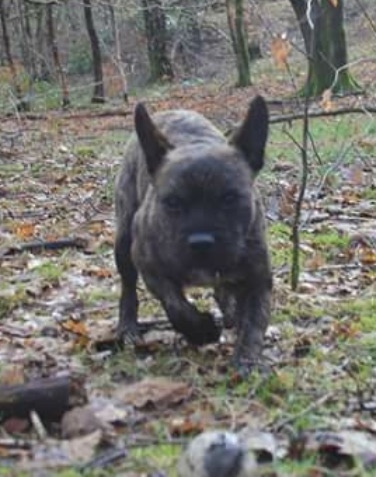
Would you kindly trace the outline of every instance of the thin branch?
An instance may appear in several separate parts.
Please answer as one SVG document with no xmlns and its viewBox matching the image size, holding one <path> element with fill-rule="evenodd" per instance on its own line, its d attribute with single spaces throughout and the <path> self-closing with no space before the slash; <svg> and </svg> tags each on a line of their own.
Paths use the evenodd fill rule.
<svg viewBox="0 0 376 477">
<path fill-rule="evenodd" d="M 308 115 L 309 99 L 306 95 L 304 110 L 305 114 L 303 118 L 303 133 L 301 151 L 302 170 L 301 177 L 301 182 L 298 196 L 295 207 L 295 212 L 292 227 L 292 236 L 291 238 L 293 246 L 292 251 L 291 280 L 291 289 L 295 291 L 298 285 L 300 269 L 300 264 L 299 260 L 300 254 L 300 224 L 301 210 L 305 193 L 308 177 L 308 151 L 307 153 L 309 136 L 309 119 Z"/>
<path fill-rule="evenodd" d="M 309 119 L 310 118 L 327 117 L 334 116 L 350 114 L 367 114 L 376 113 L 376 107 L 372 106 L 366 106 L 362 107 L 355 107 L 353 108 L 349 107 L 328 111 L 318 110 L 307 113 Z M 305 118 L 305 111 L 301 111 L 296 113 L 283 115 L 271 116 L 270 119 L 270 123 L 273 124 L 285 122 L 290 122 L 294 120 L 300 120 Z"/>
<path fill-rule="evenodd" d="M 331 85 L 328 89 L 333 90 L 339 78 L 339 74 L 343 71 L 348 69 L 351 67 L 361 63 L 368 62 L 375 62 L 376 58 L 374 57 L 370 57 L 372 58 L 361 58 L 352 62 L 349 62 L 335 69 L 335 73 L 333 81 Z"/>
<path fill-rule="evenodd" d="M 308 114 L 309 110 L 309 96 L 307 90 L 304 100 L 303 123 L 301 155 L 302 169 L 301 176 L 301 180 L 298 197 L 295 206 L 295 212 L 292 227 L 292 234 L 291 238 L 292 242 L 291 284 L 291 288 L 295 291 L 297 288 L 299 280 L 300 268 L 300 227 L 301 211 L 303 202 L 308 179 L 308 142 L 310 138 L 309 133 L 309 118 Z M 310 53 L 312 53 L 314 46 L 314 26 L 310 16 L 311 12 L 311 1 L 308 1 L 306 15 L 310 26 L 312 30 L 310 49 Z"/>
<path fill-rule="evenodd" d="M 370 16 L 367 11 L 363 4 L 362 4 L 360 0 L 355 0 L 355 1 L 365 17 L 369 23 L 371 28 L 376 35 L 376 25 L 375 23 Z"/>
</svg>

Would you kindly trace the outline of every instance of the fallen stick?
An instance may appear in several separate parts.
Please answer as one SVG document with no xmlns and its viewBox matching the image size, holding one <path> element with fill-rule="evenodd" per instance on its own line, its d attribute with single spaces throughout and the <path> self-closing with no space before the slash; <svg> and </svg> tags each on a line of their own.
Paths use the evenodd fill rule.
<svg viewBox="0 0 376 477">
<path fill-rule="evenodd" d="M 32 252 L 39 252 L 43 250 L 55 251 L 70 247 L 73 248 L 77 248 L 81 249 L 87 247 L 87 240 L 80 238 L 67 238 L 65 239 L 60 239 L 52 241 L 43 241 L 37 240 L 6 248 L 3 252 L 0 253 L 0 256 L 9 256 L 13 255 L 27 251 Z"/>
<path fill-rule="evenodd" d="M 12 417 L 28 418 L 31 411 L 35 411 L 44 421 L 58 421 L 67 410 L 74 406 L 84 404 L 87 400 L 83 379 L 79 377 L 64 376 L 62 377 L 53 377 L 40 379 L 22 384 L 12 385 L 0 385 L 0 414 L 2 420 Z"/>
<path fill-rule="evenodd" d="M 103 469 L 116 462 L 125 459 L 128 455 L 128 451 L 124 448 L 110 448 L 86 464 L 85 464 L 79 469 L 81 472 L 90 470 L 99 469 Z"/>
</svg>

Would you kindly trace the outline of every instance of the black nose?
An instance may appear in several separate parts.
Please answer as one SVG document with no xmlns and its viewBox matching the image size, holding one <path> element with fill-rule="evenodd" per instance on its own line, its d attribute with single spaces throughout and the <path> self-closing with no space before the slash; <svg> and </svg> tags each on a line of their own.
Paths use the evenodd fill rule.
<svg viewBox="0 0 376 477">
<path fill-rule="evenodd" d="M 192 250 L 196 252 L 203 253 L 208 252 L 212 248 L 215 243 L 215 238 L 213 234 L 209 233 L 193 233 L 188 236 L 188 243 Z"/>
</svg>

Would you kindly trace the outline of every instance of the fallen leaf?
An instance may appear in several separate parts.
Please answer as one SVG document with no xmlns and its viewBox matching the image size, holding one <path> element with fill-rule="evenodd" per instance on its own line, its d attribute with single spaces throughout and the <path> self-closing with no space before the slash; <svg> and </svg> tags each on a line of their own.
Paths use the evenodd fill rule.
<svg viewBox="0 0 376 477">
<path fill-rule="evenodd" d="M 324 111 L 328 112 L 332 110 L 333 110 L 332 95 L 332 93 L 330 89 L 327 89 L 323 92 L 322 97 L 320 103 L 320 105 Z"/>
<path fill-rule="evenodd" d="M 282 218 L 289 217 L 294 213 L 295 207 L 295 198 L 298 188 L 298 184 L 283 184 L 282 187 L 281 194 L 279 202 L 279 213 Z"/>
<path fill-rule="evenodd" d="M 32 450 L 32 459 L 26 459 L 17 467 L 28 471 L 40 469 L 55 469 L 70 465 L 74 465 L 85 464 L 91 461 L 95 456 L 97 449 L 103 438 L 103 434 L 101 430 L 97 430 L 90 434 L 68 440 L 58 441 L 54 439 L 50 439 L 45 442 L 36 444 Z"/>
<path fill-rule="evenodd" d="M 4 421 L 2 424 L 2 426 L 8 434 L 19 434 L 26 431 L 30 426 L 28 419 L 24 419 L 15 417 L 12 417 Z"/>
<path fill-rule="evenodd" d="M 313 256 L 310 258 L 306 260 L 305 264 L 308 269 L 315 270 L 319 270 L 325 263 L 325 257 L 319 252 L 315 252 Z"/>
<path fill-rule="evenodd" d="M 271 43 L 271 54 L 278 68 L 285 69 L 287 64 L 288 56 L 291 49 L 291 46 L 287 39 L 280 35 L 274 38 Z"/>
<path fill-rule="evenodd" d="M 81 407 L 76 407 L 71 410 L 66 412 L 63 417 L 61 423 L 61 429 L 62 435 L 64 439 L 69 439 L 89 434 L 99 429 L 103 429 L 104 426 L 90 407 L 91 406 L 85 406 Z"/>
<path fill-rule="evenodd" d="M 88 337 L 88 331 L 85 325 L 82 321 L 78 321 L 70 319 L 68 320 L 60 323 L 61 327 L 65 330 L 81 336 Z"/>
<path fill-rule="evenodd" d="M 33 236 L 35 231 L 35 226 L 33 223 L 25 222 L 26 223 L 15 224 L 12 228 L 13 234 L 14 232 L 18 239 L 25 239 L 29 238 Z"/>
<path fill-rule="evenodd" d="M 148 407 L 150 405 L 157 408 L 167 408 L 172 405 L 177 404 L 190 396 L 192 389 L 184 382 L 173 381 L 164 377 L 156 377 L 154 378 L 147 378 L 133 384 L 124 386 L 115 391 L 115 398 L 124 403 L 133 405 L 136 408 L 140 409 Z"/>
<path fill-rule="evenodd" d="M 357 186 L 362 185 L 364 181 L 363 176 L 363 168 L 358 165 L 354 165 L 349 169 L 348 179 L 352 184 Z"/>
<path fill-rule="evenodd" d="M 89 276 L 93 276 L 99 278 L 99 279 L 110 278 L 112 277 L 112 271 L 109 269 L 107 269 L 99 267 L 90 267 L 92 268 L 85 269 L 83 270 L 83 274 Z"/>
<path fill-rule="evenodd" d="M 376 250 L 372 248 L 365 247 L 361 247 L 358 251 L 358 257 L 360 262 L 364 265 L 375 265 L 376 263 Z"/>
<path fill-rule="evenodd" d="M 115 405 L 110 399 L 98 398 L 93 399 L 95 400 L 91 400 L 90 406 L 98 419 L 102 422 L 106 424 L 118 424 L 122 425 L 129 424 L 133 425 L 134 423 L 139 422 L 143 420 L 142 414 L 136 412 L 131 406 L 122 406 L 122 407 Z"/>
<path fill-rule="evenodd" d="M 179 417 L 174 417 L 169 423 L 169 430 L 172 436 L 185 436 L 198 433 L 203 432 L 206 427 L 207 423 L 205 419 L 203 419 L 201 415 L 193 414 L 194 415 Z"/>
<path fill-rule="evenodd" d="M 22 384 L 25 382 L 25 378 L 24 367 L 21 365 L 13 364 L 11 365 L 5 365 L 1 370 L 0 381 L 2 385 L 15 385 Z"/>
</svg>

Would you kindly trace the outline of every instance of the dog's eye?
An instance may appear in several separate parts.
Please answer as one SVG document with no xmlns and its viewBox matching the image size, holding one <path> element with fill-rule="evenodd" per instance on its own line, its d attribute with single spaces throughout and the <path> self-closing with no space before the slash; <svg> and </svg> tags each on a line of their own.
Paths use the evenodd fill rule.
<svg viewBox="0 0 376 477">
<path fill-rule="evenodd" d="M 163 204 L 169 211 L 174 212 L 180 212 L 184 207 L 184 202 L 179 196 L 173 195 L 171 195 L 166 197 L 162 200 Z"/>
<path fill-rule="evenodd" d="M 222 204 L 226 207 L 230 207 L 234 205 L 238 202 L 239 197 L 237 193 L 233 191 L 228 191 L 222 195 L 221 200 Z"/>
</svg>

